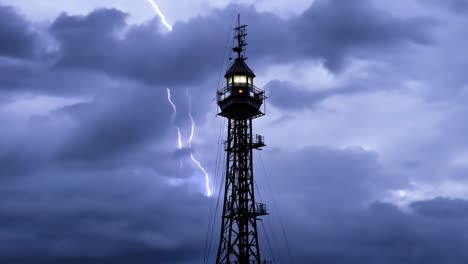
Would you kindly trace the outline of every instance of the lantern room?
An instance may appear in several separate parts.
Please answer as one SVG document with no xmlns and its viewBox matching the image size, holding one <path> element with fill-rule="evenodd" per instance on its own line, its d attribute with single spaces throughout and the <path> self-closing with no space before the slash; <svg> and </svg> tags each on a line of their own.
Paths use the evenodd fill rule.
<svg viewBox="0 0 468 264">
<path fill-rule="evenodd" d="M 226 86 L 222 89 L 218 91 L 218 104 L 221 109 L 220 115 L 232 118 L 252 118 L 263 114 L 260 110 L 261 105 L 263 104 L 264 96 L 264 91 L 254 86 L 253 81 L 255 75 L 246 63 L 244 58 L 237 58 L 232 64 L 225 74 L 226 82 Z"/>
<path fill-rule="evenodd" d="M 255 75 L 242 58 L 237 58 L 231 66 L 227 71 L 225 75 L 225 77 L 227 81 L 227 86 L 233 86 L 233 85 L 241 87 L 242 86 L 252 86 L 253 84 L 253 79 Z"/>
</svg>

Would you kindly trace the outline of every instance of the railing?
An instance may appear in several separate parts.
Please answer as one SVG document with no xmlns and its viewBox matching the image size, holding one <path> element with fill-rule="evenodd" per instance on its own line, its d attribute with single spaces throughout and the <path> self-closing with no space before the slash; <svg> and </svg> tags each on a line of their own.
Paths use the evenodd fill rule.
<svg viewBox="0 0 468 264">
<path fill-rule="evenodd" d="M 252 147 L 257 149 L 262 147 L 266 146 L 264 140 L 264 136 L 256 134 L 254 138 L 253 137 Z"/>
<path fill-rule="evenodd" d="M 251 84 L 246 83 L 245 86 L 248 87 L 249 92 L 249 96 L 258 100 L 259 100 L 263 101 L 265 98 L 265 94 L 263 90 Z M 229 98 L 232 94 L 232 89 L 233 85 L 231 84 L 217 91 L 217 98 L 218 102 L 224 101 L 225 99 Z M 236 87 L 239 87 L 238 83 L 237 85 L 236 83 Z"/>
<path fill-rule="evenodd" d="M 264 136 L 258 134 L 254 134 L 256 135 L 252 138 L 252 140 L 251 144 L 245 144 L 237 143 L 237 145 L 233 146 L 234 151 L 235 150 L 248 148 L 259 149 L 266 146 L 264 139 Z M 229 143 L 226 139 L 223 144 L 224 144 L 224 149 L 225 151 L 229 150 Z"/>
<path fill-rule="evenodd" d="M 267 215 L 267 208 L 266 204 L 262 203 L 254 203 L 253 210 L 250 207 L 246 213 L 244 210 L 240 210 L 237 207 L 231 208 L 230 204 L 228 204 L 227 210 L 231 212 L 233 214 L 238 214 L 247 213 L 253 216 L 256 216 Z"/>
<path fill-rule="evenodd" d="M 255 206 L 255 214 L 262 215 L 266 215 L 267 213 L 267 209 L 266 204 L 260 203 L 256 203 Z"/>
</svg>

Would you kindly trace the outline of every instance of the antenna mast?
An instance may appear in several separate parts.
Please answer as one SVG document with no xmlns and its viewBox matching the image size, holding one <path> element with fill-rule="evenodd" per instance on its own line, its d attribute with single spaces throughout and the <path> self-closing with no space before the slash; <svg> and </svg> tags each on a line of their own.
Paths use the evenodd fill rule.
<svg viewBox="0 0 468 264">
<path fill-rule="evenodd" d="M 237 54 L 237 58 L 239 59 L 246 60 L 245 53 L 245 48 L 247 45 L 245 38 L 247 36 L 246 29 L 247 25 L 241 25 L 240 20 L 240 13 L 238 16 L 238 20 L 237 27 L 233 29 L 235 30 L 237 34 L 236 33 L 235 39 L 237 39 L 237 46 L 234 47 L 233 50 Z"/>
</svg>

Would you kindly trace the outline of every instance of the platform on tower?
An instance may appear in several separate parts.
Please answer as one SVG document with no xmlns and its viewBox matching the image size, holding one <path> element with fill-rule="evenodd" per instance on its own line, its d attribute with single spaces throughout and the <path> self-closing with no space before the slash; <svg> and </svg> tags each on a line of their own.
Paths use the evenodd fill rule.
<svg viewBox="0 0 468 264">
<path fill-rule="evenodd" d="M 260 109 L 263 102 L 266 97 L 264 91 L 257 87 L 251 84 L 246 83 L 243 85 L 229 85 L 218 91 L 217 94 L 218 105 L 220 106 L 221 110 L 220 116 L 236 119 L 250 118 L 254 118 L 259 117 L 265 115 Z"/>
</svg>

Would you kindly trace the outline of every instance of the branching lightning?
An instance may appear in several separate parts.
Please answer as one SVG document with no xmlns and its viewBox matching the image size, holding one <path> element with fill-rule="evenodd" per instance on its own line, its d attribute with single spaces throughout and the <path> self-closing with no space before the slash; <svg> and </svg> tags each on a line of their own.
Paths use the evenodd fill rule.
<svg viewBox="0 0 468 264">
<path fill-rule="evenodd" d="M 212 193 L 210 185 L 210 180 L 208 172 L 204 168 L 200 162 L 195 158 L 193 153 L 191 150 L 190 157 L 191 159 L 204 175 L 205 189 L 206 194 L 208 197 L 212 196 Z M 187 89 L 186 93 L 188 100 L 188 115 L 190 119 L 191 123 L 191 127 L 190 136 L 188 140 L 188 144 L 190 148 L 193 140 L 196 124 L 191 112 L 191 97 Z M 172 101 L 170 89 L 167 87 L 167 99 L 173 110 L 171 118 L 171 122 L 174 123 L 177 112 L 177 108 L 173 101 Z M 183 147 L 181 132 L 180 128 L 174 124 L 175 129 L 176 127 L 178 138 L 177 147 L 180 151 Z M 181 165 L 182 167 L 182 160 Z"/>
<path fill-rule="evenodd" d="M 153 1 L 155 0 L 148 0 L 148 1 L 152 6 L 155 10 L 157 14 L 161 19 L 162 22 L 166 28 L 170 31 L 174 30 L 173 29 L 172 26 L 168 23 L 164 15 L 161 11 L 157 4 Z"/>
</svg>

